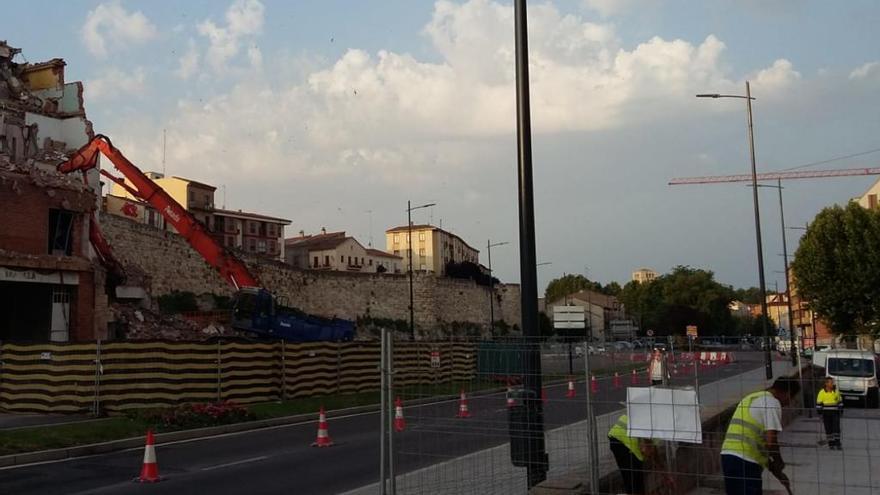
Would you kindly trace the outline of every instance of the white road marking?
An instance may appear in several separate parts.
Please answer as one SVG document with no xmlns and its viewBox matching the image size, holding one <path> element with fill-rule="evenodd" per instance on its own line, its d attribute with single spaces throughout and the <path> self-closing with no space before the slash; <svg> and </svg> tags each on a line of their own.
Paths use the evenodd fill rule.
<svg viewBox="0 0 880 495">
<path fill-rule="evenodd" d="M 261 456 L 257 457 L 235 461 L 207 467 L 201 469 L 202 471 L 206 471 L 243 464 L 261 461 L 269 458 L 267 456 Z"/>
</svg>

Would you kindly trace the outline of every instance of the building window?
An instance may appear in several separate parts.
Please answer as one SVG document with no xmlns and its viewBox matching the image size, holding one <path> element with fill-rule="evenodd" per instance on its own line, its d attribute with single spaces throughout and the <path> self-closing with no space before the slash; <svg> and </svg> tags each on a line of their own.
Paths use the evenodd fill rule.
<svg viewBox="0 0 880 495">
<path fill-rule="evenodd" d="M 255 239 L 251 239 L 253 238 L 249 239 L 248 240 L 248 251 L 251 252 L 255 252 L 256 250 L 256 243 Z"/>
<path fill-rule="evenodd" d="M 61 210 L 49 209 L 48 230 L 49 234 L 48 241 L 48 253 L 54 255 L 72 255 L 73 242 L 72 238 L 73 216 L 72 212 Z"/>
<path fill-rule="evenodd" d="M 371 259 L 368 260 L 369 266 L 373 266 L 373 260 Z"/>
<path fill-rule="evenodd" d="M 426 252 L 425 248 L 420 248 L 419 250 L 419 254 L 421 257 L 425 257 L 426 253 Z"/>
<path fill-rule="evenodd" d="M 313 261 L 313 265 L 314 267 L 318 267 L 319 265 L 319 258 L 318 256 L 314 256 Z"/>
<path fill-rule="evenodd" d="M 399 256 L 400 254 L 400 250 L 395 250 L 393 251 L 394 255 Z"/>
<path fill-rule="evenodd" d="M 256 223 L 254 222 L 248 222 L 248 229 L 250 234 L 255 234 L 256 232 Z"/>
<path fill-rule="evenodd" d="M 393 243 L 395 244 L 399 243 L 399 234 L 393 234 Z"/>
<path fill-rule="evenodd" d="M 419 235 L 419 240 L 421 241 L 425 241 L 426 238 L 425 233 L 426 232 L 420 232 Z"/>
<path fill-rule="evenodd" d="M 324 264 L 325 268 L 326 267 L 330 265 L 330 259 L 329 255 L 325 255 Z"/>
<path fill-rule="evenodd" d="M 262 253 L 266 253 L 267 249 L 267 245 L 265 240 L 261 239 L 260 239 L 257 244 L 257 252 Z"/>
</svg>

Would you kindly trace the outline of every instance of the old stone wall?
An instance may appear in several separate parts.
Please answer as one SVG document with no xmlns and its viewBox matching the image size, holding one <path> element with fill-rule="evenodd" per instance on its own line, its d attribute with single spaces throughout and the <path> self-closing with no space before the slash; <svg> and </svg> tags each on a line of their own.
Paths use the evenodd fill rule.
<svg viewBox="0 0 880 495">
<path fill-rule="evenodd" d="M 298 270 L 284 263 L 246 258 L 248 264 L 263 286 L 274 293 L 282 303 L 312 314 L 337 317 L 354 320 L 360 317 L 409 321 L 409 282 L 406 274 L 377 274 Z M 104 214 L 101 218 L 101 226 L 116 255 L 123 263 L 135 265 L 149 275 L 151 296 L 167 294 L 172 290 L 230 295 L 233 291 L 221 278 L 179 235 L 165 232 L 123 218 Z M 489 289 L 471 281 L 445 278 L 417 273 L 414 278 L 414 304 L 416 325 L 421 337 L 447 337 L 449 331 L 472 332 L 477 327 L 485 333 L 489 320 Z M 517 284 L 500 284 L 495 287 L 495 320 L 520 327 L 520 290 Z"/>
</svg>

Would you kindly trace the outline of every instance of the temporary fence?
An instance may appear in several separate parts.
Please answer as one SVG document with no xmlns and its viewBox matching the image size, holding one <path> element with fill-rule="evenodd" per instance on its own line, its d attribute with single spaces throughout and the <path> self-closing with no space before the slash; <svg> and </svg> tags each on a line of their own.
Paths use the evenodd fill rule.
<svg viewBox="0 0 880 495">
<path fill-rule="evenodd" d="M 690 352 L 672 350 L 659 352 L 660 368 L 654 374 L 653 351 L 571 353 L 565 346 L 540 346 L 542 387 L 538 396 L 529 396 L 526 360 L 528 349 L 538 347 L 522 341 L 508 344 L 494 342 L 477 345 L 476 373 L 467 381 L 455 383 L 455 398 L 427 403 L 417 401 L 436 391 L 428 385 L 404 387 L 395 381 L 385 402 L 401 399 L 402 409 L 388 407 L 386 422 L 396 413 L 405 417 L 405 427 L 395 432 L 386 450 L 395 479 L 382 493 L 419 494 L 450 494 L 527 493 L 530 482 L 527 472 L 533 446 L 522 440 L 529 427 L 523 414 L 525 400 L 540 402 L 546 464 L 542 469 L 550 493 L 641 493 L 638 487 L 625 487 L 618 460 L 622 454 L 608 435 L 628 410 L 642 421 L 650 421 L 654 438 L 666 436 L 667 441 L 655 442 L 661 461 L 642 465 L 646 494 L 723 493 L 725 480 L 721 463 L 721 447 L 736 406 L 749 394 L 767 389 L 781 376 L 802 388 L 782 410 L 781 454 L 790 463 L 785 470 L 796 493 L 880 493 L 880 463 L 880 411 L 868 408 L 846 411 L 842 424 L 843 454 L 830 450 L 815 408 L 815 398 L 825 372 L 799 357 L 793 365 L 791 356 L 737 346 Z M 636 396 L 652 397 L 647 415 L 638 412 L 629 401 Z M 763 471 L 763 485 L 769 490 L 785 490 L 768 470 Z M 682 428 L 679 415 L 684 408 L 696 423 Z M 352 494 L 376 493 L 380 484 L 355 489 Z M 694 403 L 675 403 L 689 393 Z M 657 393 L 669 395 L 656 400 Z M 627 435 L 638 433 L 624 428 Z M 394 429 L 387 425 L 386 436 Z"/>
<path fill-rule="evenodd" d="M 127 409 L 164 407 L 185 403 L 233 400 L 242 404 L 325 395 L 349 394 L 378 390 L 380 385 L 380 348 L 378 342 L 312 343 L 261 342 L 218 340 L 214 342 L 137 341 L 58 344 L 0 344 L 0 410 L 20 412 L 46 412 L 69 413 L 102 411 L 113 412 Z M 452 380 L 470 380 L 475 373 L 475 348 L 473 344 L 444 341 L 415 346 L 399 345 L 394 354 L 398 364 L 397 383 L 406 386 L 446 383 Z M 440 361 L 431 357 L 440 355 L 446 357 Z"/>
</svg>

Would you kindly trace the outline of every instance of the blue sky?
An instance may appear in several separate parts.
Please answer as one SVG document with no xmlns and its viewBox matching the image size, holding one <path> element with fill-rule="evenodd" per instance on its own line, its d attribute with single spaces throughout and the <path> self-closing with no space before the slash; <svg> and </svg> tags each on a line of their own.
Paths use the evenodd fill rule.
<svg viewBox="0 0 880 495">
<path fill-rule="evenodd" d="M 366 243 L 370 236 L 367 210 L 372 210 L 374 243 L 381 246 L 384 228 L 405 223 L 405 201 L 439 203 L 416 220 L 441 222 L 479 248 L 487 239 L 514 241 L 492 255 L 498 272 L 504 280 L 518 280 L 511 6 L 508 2 L 346 1 L 299 2 L 231 0 L 172 2 L 33 1 L 9 4 L 0 23 L 3 35 L 32 62 L 60 56 L 68 62 L 67 79 L 86 83 L 86 108 L 97 132 L 107 133 L 143 170 L 161 169 L 162 129 L 168 134 L 167 172 L 227 187 L 227 206 L 291 218 L 290 233 L 343 228 Z M 754 285 L 757 279 L 749 188 L 737 185 L 671 188 L 665 182 L 677 176 L 748 172 L 744 107 L 737 100 L 695 100 L 693 93 L 707 91 L 741 92 L 746 79 L 753 81 L 758 167 L 769 171 L 879 147 L 880 6 L 871 1 L 718 0 L 704 3 L 675 0 L 563 0 L 530 3 L 538 257 L 553 264 L 538 271 L 541 284 L 564 272 L 589 272 L 591 279 L 624 281 L 641 265 L 665 271 L 678 263 L 713 269 L 720 280 L 738 286 Z M 823 207 L 861 194 L 873 180 L 861 178 L 790 182 L 785 186 L 787 223 L 801 226 Z M 768 280 L 781 279 L 779 219 L 773 190 L 761 191 Z M 827 164 L 823 168 L 879 165 L 879 153 Z M 798 232 L 790 231 L 790 245 L 795 247 Z"/>
</svg>

